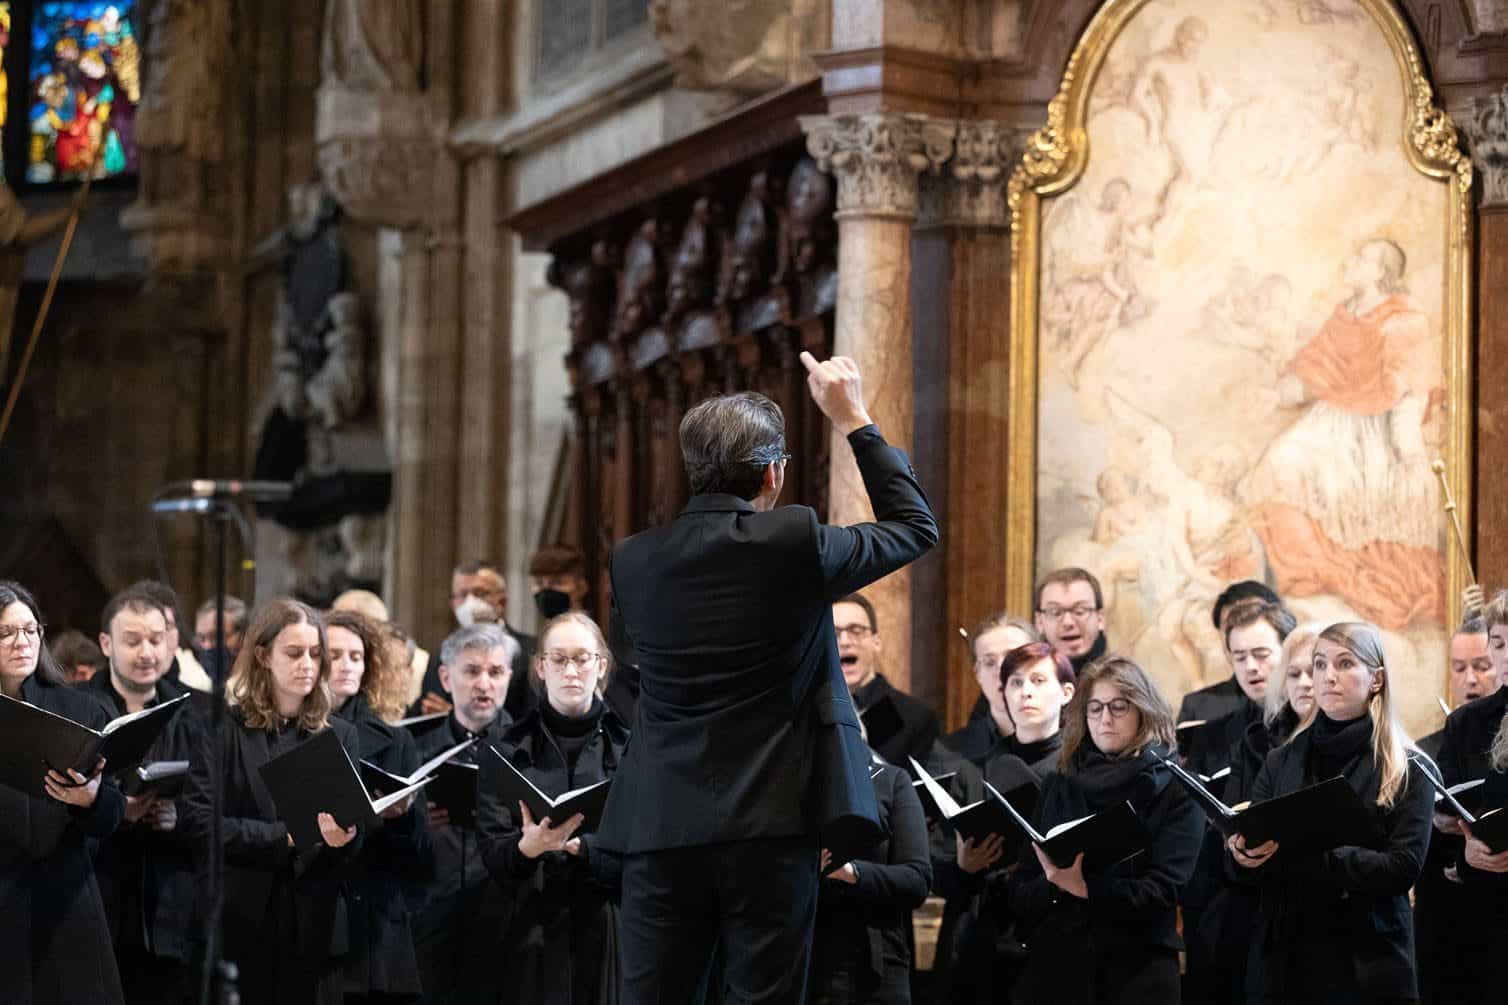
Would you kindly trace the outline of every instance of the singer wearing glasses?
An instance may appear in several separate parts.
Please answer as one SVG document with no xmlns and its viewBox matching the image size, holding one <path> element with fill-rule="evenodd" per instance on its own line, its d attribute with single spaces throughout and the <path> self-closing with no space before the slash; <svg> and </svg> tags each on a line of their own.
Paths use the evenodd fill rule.
<svg viewBox="0 0 1508 1005">
<path fill-rule="evenodd" d="M 620 860 L 595 846 L 595 835 L 579 833 L 584 820 L 578 815 L 563 820 L 535 819 L 522 803 L 504 805 L 498 794 L 500 774 L 506 769 L 490 751 L 481 753 L 477 823 L 483 857 L 492 878 L 513 897 L 510 929 L 498 944 L 510 948 L 497 970 L 498 1002 L 526 1005 L 544 1001 L 609 1004 L 618 1002 L 621 982 L 614 906 L 620 874 Z M 549 621 L 541 632 L 532 670 L 543 699 L 504 734 L 496 749 L 542 792 L 552 797 L 613 777 L 628 739 L 627 729 L 602 699 L 613 664 L 600 627 L 583 612 L 568 612 Z"/>
<path fill-rule="evenodd" d="M 0 969 L 4 974 L 4 1001 L 29 1004 L 84 1002 L 119 1003 L 122 993 L 106 918 L 86 839 L 100 840 L 113 832 L 124 817 L 125 800 L 113 782 L 103 779 L 101 763 L 88 780 L 73 771 L 69 780 L 49 771 L 43 799 L 0 785 Z M 0 581 L 0 686 L 8 698 L 24 701 L 99 730 L 109 721 L 103 708 L 86 694 L 70 688 L 45 646 L 42 615 L 34 597 L 18 583 Z"/>
</svg>

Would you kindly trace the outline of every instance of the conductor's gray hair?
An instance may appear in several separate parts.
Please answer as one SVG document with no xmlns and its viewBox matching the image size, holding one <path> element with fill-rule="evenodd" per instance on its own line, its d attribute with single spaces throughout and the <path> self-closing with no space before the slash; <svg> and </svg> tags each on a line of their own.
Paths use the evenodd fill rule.
<svg viewBox="0 0 1508 1005">
<path fill-rule="evenodd" d="M 466 650 L 490 651 L 497 648 L 504 648 L 506 661 L 510 666 L 521 650 L 519 642 L 497 624 L 487 623 L 460 628 L 445 639 L 441 646 L 440 664 L 453 668 Z"/>
</svg>

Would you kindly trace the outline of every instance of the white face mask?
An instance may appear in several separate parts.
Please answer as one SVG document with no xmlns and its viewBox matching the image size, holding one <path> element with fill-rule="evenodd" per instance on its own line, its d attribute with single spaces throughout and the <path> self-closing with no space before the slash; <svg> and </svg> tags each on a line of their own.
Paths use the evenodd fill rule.
<svg viewBox="0 0 1508 1005">
<path fill-rule="evenodd" d="M 487 623 L 497 623 L 500 619 L 499 613 L 486 601 L 475 595 L 468 595 L 460 605 L 453 609 L 457 621 L 461 627 L 469 627 L 474 624 Z"/>
</svg>

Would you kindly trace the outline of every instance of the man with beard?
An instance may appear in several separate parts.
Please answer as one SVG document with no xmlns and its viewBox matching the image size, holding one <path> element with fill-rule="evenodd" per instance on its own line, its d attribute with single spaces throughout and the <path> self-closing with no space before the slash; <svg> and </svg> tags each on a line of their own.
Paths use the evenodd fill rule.
<svg viewBox="0 0 1508 1005">
<path fill-rule="evenodd" d="M 1067 655 L 1076 675 L 1107 652 L 1103 595 L 1100 583 L 1094 575 L 1082 568 L 1070 567 L 1050 572 L 1039 580 L 1035 593 L 1035 625 L 1047 641 L 1058 651 Z"/>
</svg>

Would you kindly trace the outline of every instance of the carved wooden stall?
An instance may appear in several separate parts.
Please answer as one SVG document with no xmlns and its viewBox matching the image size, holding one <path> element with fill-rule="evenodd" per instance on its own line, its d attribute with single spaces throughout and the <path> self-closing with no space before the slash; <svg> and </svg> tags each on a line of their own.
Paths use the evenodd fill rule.
<svg viewBox="0 0 1508 1005">
<path fill-rule="evenodd" d="M 568 357 L 577 447 L 562 536 L 583 549 L 594 585 L 593 603 L 599 615 L 608 611 L 607 558 L 615 541 L 676 516 L 689 495 L 677 436 L 680 419 L 691 406 L 714 394 L 754 389 L 771 397 L 785 410 L 789 453 L 784 501 L 808 504 L 826 513 L 829 431 L 807 396 L 799 354 L 804 348 L 823 358 L 832 344 L 837 250 L 833 181 L 807 155 L 797 116 L 824 111 L 817 82 L 777 91 L 700 131 L 506 219 L 530 250 L 548 250 L 553 258 L 549 280 L 570 298 L 571 349 Z"/>
</svg>

